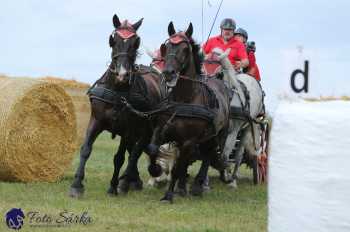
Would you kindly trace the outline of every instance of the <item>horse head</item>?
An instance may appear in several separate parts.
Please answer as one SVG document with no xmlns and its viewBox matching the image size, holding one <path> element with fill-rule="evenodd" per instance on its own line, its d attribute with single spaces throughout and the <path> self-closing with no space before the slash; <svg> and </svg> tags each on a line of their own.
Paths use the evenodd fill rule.
<svg viewBox="0 0 350 232">
<path fill-rule="evenodd" d="M 170 22 L 168 26 L 168 31 L 169 37 L 166 42 L 162 44 L 160 49 L 161 55 L 165 60 L 165 66 L 163 72 L 166 82 L 168 87 L 172 88 L 172 87 L 176 86 L 177 81 L 180 76 L 187 76 L 191 78 L 196 75 L 200 73 L 200 64 L 199 51 L 200 47 L 196 44 L 192 38 L 193 30 L 192 22 L 190 23 L 186 31 L 184 32 L 181 31 L 176 33 L 172 22 Z"/>
<path fill-rule="evenodd" d="M 136 23 L 132 24 L 126 20 L 121 23 L 117 15 L 113 15 L 113 24 L 115 29 L 109 38 L 109 44 L 112 49 L 112 55 L 111 53 L 112 60 L 111 64 L 109 68 L 111 72 L 115 74 L 114 77 L 114 84 L 118 85 L 127 83 L 134 70 L 134 65 L 137 55 L 137 51 L 140 45 L 140 38 L 136 33 L 138 29 L 142 24 L 143 18 Z"/>
</svg>

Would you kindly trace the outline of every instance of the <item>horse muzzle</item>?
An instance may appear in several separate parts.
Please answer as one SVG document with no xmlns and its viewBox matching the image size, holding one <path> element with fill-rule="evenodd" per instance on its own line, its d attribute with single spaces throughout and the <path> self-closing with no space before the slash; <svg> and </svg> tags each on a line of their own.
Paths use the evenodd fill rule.
<svg viewBox="0 0 350 232">
<path fill-rule="evenodd" d="M 123 74 L 125 75 L 116 75 L 115 82 L 116 84 L 121 83 L 126 83 L 127 81 L 127 74 Z"/>
<path fill-rule="evenodd" d="M 178 79 L 178 75 L 174 74 L 173 74 L 170 76 L 166 77 L 166 84 L 168 88 L 172 88 L 176 86 Z"/>
</svg>

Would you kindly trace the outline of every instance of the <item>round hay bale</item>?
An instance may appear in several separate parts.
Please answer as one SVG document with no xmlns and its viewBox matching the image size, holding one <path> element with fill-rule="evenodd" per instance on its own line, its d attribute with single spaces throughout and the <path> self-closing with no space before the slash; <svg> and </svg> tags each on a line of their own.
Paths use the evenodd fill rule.
<svg viewBox="0 0 350 232">
<path fill-rule="evenodd" d="M 77 121 L 78 147 L 82 144 L 85 138 L 86 132 L 91 114 L 91 110 L 89 98 L 86 93 L 90 85 L 85 83 L 79 82 L 75 80 L 68 80 L 60 78 L 54 77 L 45 77 L 40 79 L 48 82 L 57 84 L 62 87 L 63 87 L 66 92 L 72 99 L 75 110 L 76 117 Z"/>
<path fill-rule="evenodd" d="M 60 178 L 66 169 L 71 163 L 76 147 L 76 141 L 77 137 L 76 128 L 76 121 L 73 104 L 71 99 L 62 88 L 54 84 L 25 78 L 9 78 L 7 79 L 0 79 L 0 179 L 7 181 L 20 181 L 24 182 L 41 181 L 53 182 Z"/>
<path fill-rule="evenodd" d="M 57 84 L 64 88 L 69 88 L 87 90 L 90 86 L 89 84 L 77 81 L 73 79 L 65 79 L 57 77 L 45 76 L 47 77 L 40 78 L 40 80 L 42 80 L 53 83 Z"/>
</svg>

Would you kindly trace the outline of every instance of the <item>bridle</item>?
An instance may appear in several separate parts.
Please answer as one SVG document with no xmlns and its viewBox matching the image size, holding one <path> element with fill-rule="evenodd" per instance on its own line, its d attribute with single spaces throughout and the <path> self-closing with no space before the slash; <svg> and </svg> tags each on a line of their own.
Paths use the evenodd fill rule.
<svg viewBox="0 0 350 232">
<path fill-rule="evenodd" d="M 136 36 L 136 38 L 139 38 L 135 31 L 132 27 L 127 26 L 125 27 L 121 27 L 113 31 L 112 34 L 113 38 L 115 38 L 116 34 L 125 40 L 133 37 Z M 113 61 L 118 58 L 121 57 L 127 57 L 129 61 L 130 60 L 136 58 L 136 54 L 130 54 L 127 52 L 118 52 L 115 54 L 113 54 L 111 63 L 110 64 L 108 68 L 111 73 L 115 75 L 117 75 L 117 63 Z M 126 71 L 127 75 L 131 75 L 130 76 L 136 71 L 134 71 L 137 66 L 137 65 L 134 64 L 129 66 L 131 67 L 127 70 Z"/>
<path fill-rule="evenodd" d="M 174 45 L 178 45 L 182 43 L 186 43 L 189 49 L 189 52 L 191 56 L 192 54 L 192 46 L 190 41 L 186 35 L 182 32 L 180 32 L 173 35 L 164 42 L 164 45 L 170 44 Z M 175 52 L 170 52 L 172 53 L 167 53 L 164 58 L 165 62 L 166 61 L 170 58 L 168 57 L 173 57 L 178 64 L 181 64 L 180 70 L 174 74 L 177 76 L 178 79 L 180 77 L 180 73 L 187 69 L 189 64 L 188 63 L 190 62 L 184 62 L 177 57 Z"/>
</svg>

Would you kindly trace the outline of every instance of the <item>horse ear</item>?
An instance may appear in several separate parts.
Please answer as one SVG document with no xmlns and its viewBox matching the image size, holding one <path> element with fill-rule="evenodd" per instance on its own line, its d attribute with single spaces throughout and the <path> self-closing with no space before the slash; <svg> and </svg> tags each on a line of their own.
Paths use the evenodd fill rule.
<svg viewBox="0 0 350 232">
<path fill-rule="evenodd" d="M 113 24 L 116 30 L 121 24 L 120 21 L 117 15 L 115 14 L 114 13 L 113 20 Z"/>
<path fill-rule="evenodd" d="M 188 28 L 185 33 L 188 38 L 191 38 L 193 33 L 193 27 L 192 23 L 190 23 Z"/>
<path fill-rule="evenodd" d="M 115 43 L 114 38 L 111 34 L 109 38 L 109 43 L 110 47 L 114 47 Z"/>
<path fill-rule="evenodd" d="M 171 36 L 176 33 L 175 30 L 174 26 L 172 21 L 171 21 L 168 26 L 168 32 L 169 36 Z"/>
<path fill-rule="evenodd" d="M 161 44 L 160 51 L 161 57 L 165 57 L 166 53 L 166 46 L 163 42 L 163 44 Z"/>
<path fill-rule="evenodd" d="M 141 25 L 143 21 L 143 19 L 142 17 L 139 21 L 132 25 L 133 28 L 136 32 L 138 29 Z"/>
</svg>

